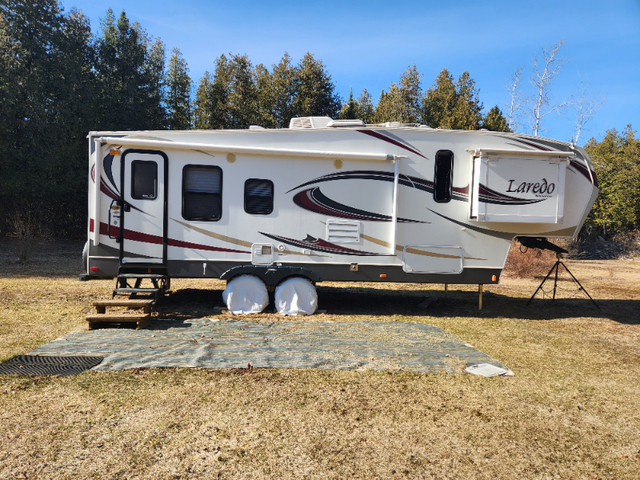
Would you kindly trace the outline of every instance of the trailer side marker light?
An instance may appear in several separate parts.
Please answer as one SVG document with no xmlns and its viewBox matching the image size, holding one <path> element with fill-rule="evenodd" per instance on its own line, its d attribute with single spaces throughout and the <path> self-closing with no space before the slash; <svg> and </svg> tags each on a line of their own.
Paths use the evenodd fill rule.
<svg viewBox="0 0 640 480">
<path fill-rule="evenodd" d="M 110 155 L 117 156 L 121 154 L 120 150 L 116 149 L 112 149 L 109 151 Z"/>
<path fill-rule="evenodd" d="M 492 275 L 492 281 L 495 282 L 497 281 L 497 277 L 496 275 Z"/>
<path fill-rule="evenodd" d="M 98 267 L 90 267 L 90 271 L 95 272 L 99 271 L 98 270 Z"/>
<path fill-rule="evenodd" d="M 379 274 L 380 278 L 384 279 L 387 278 L 387 274 L 380 274 L 380 276 Z"/>
</svg>

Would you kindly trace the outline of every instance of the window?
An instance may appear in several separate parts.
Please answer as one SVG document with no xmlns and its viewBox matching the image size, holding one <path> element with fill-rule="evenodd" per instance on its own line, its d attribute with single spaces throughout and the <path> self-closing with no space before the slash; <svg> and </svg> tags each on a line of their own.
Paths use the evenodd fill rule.
<svg viewBox="0 0 640 480">
<path fill-rule="evenodd" d="M 244 204 L 245 211 L 250 214 L 259 214 L 266 215 L 273 212 L 273 207 L 274 185 L 270 180 L 250 179 L 245 182 Z"/>
<path fill-rule="evenodd" d="M 218 167 L 189 165 L 184 167 L 183 172 L 183 196 L 182 213 L 184 218 L 188 220 L 215 221 L 220 219 L 221 215 L 222 170 Z"/>
<path fill-rule="evenodd" d="M 134 199 L 140 199 L 153 200 L 157 198 L 157 185 L 158 181 L 157 163 L 153 161 L 146 161 L 134 160 L 131 165 L 132 172 L 131 193 L 131 197 Z"/>
<path fill-rule="evenodd" d="M 453 156 L 453 152 L 446 150 L 441 150 L 436 153 L 434 168 L 434 200 L 439 203 L 445 203 L 451 201 L 452 191 Z"/>
</svg>

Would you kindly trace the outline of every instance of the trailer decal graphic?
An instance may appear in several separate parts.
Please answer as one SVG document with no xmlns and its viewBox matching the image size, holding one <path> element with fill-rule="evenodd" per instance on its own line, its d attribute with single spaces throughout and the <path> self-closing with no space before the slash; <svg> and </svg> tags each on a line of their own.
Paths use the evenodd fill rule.
<svg viewBox="0 0 640 480">
<path fill-rule="evenodd" d="M 113 164 L 114 156 L 111 154 L 109 154 L 103 158 L 103 169 L 108 178 L 108 179 L 113 187 L 114 191 L 119 193 L 114 180 L 113 171 Z"/>
<path fill-rule="evenodd" d="M 301 248 L 329 253 L 348 255 L 375 256 L 380 256 L 384 254 L 355 250 L 343 247 L 309 235 L 304 240 L 299 240 L 261 232 L 259 232 L 263 235 L 274 240 Z"/>
<path fill-rule="evenodd" d="M 598 187 L 597 177 L 594 171 L 589 169 L 584 165 L 580 163 L 575 159 L 571 159 L 569 165 L 570 169 L 572 167 L 592 182 L 595 187 Z"/>
<path fill-rule="evenodd" d="M 304 209 L 313 212 L 343 218 L 369 221 L 392 222 L 392 216 L 362 210 L 351 207 L 332 200 L 324 195 L 318 186 L 300 192 L 294 196 L 293 200 L 295 204 Z M 431 223 L 422 221 L 402 218 L 396 220 L 401 223 Z"/>
<path fill-rule="evenodd" d="M 341 180 L 369 180 L 390 182 L 394 182 L 394 176 L 392 172 L 376 171 L 349 171 L 347 172 L 335 173 L 316 178 L 290 189 L 287 193 L 297 189 L 319 183 Z M 527 199 L 506 195 L 481 185 L 479 201 L 486 203 L 505 205 L 526 205 L 542 201 L 538 199 Z M 423 191 L 432 194 L 434 190 L 433 182 L 421 178 L 404 175 L 400 175 L 398 181 L 400 185 Z M 469 185 L 462 187 L 452 187 L 452 199 L 460 201 L 468 201 L 469 197 Z M 300 206 L 305 208 L 313 203 L 311 199 L 304 206 L 297 202 L 305 202 L 300 194 L 306 194 L 309 190 L 296 194 L 293 201 Z M 329 206 L 316 198 L 316 204 L 326 207 L 330 207 Z M 406 222 L 418 222 L 413 220 L 402 219 Z M 332 201 L 323 196 L 327 201 Z M 346 218 L 356 218 L 354 217 L 343 217 Z M 349 207 L 342 206 L 348 209 Z"/>
<path fill-rule="evenodd" d="M 182 248 L 187 248 L 210 251 L 250 254 L 250 252 L 223 248 L 209 245 L 199 244 L 175 239 L 167 238 L 167 245 L 170 246 Z M 132 230 L 124 229 L 124 239 L 144 243 L 161 245 L 163 242 L 163 237 L 144 233 Z M 100 224 L 100 235 L 109 235 L 109 227 L 106 223 L 102 222 Z M 111 226 L 113 236 L 120 236 L 120 228 Z M 94 223 L 92 219 L 90 222 L 90 231 L 94 232 Z"/>
<path fill-rule="evenodd" d="M 523 199 L 506 195 L 489 188 L 481 184 L 479 188 L 479 200 L 485 203 L 504 205 L 525 205 L 538 203 L 545 200 L 545 198 L 531 199 Z"/>
<path fill-rule="evenodd" d="M 411 152 L 423 158 L 428 159 L 410 144 L 395 136 L 387 132 L 384 134 L 380 132 L 373 130 L 356 130 L 359 132 L 373 137 L 387 142 Z"/>
<path fill-rule="evenodd" d="M 105 193 L 106 195 L 115 200 L 119 200 L 119 195 L 110 188 L 102 177 L 100 179 L 100 188 L 101 192 Z"/>
<path fill-rule="evenodd" d="M 560 146 L 556 143 L 545 142 L 542 138 L 535 141 L 539 143 L 515 138 L 510 140 L 514 142 L 519 142 L 543 151 L 549 151 L 552 149 L 559 149 L 563 151 L 573 151 L 575 157 L 570 159 L 569 168 L 573 167 L 577 172 L 581 174 L 591 182 L 596 187 L 598 187 L 597 177 L 595 171 L 590 169 L 584 162 L 584 158 L 579 151 Z M 519 147 L 520 144 L 508 142 Z M 540 145 L 540 143 L 545 145 L 547 146 Z"/>
<path fill-rule="evenodd" d="M 406 250 L 409 253 L 417 255 L 440 258 L 459 258 L 459 257 L 451 255 L 435 253 L 417 249 L 409 247 Z M 391 243 L 365 234 L 361 234 L 360 236 L 362 239 L 370 242 L 387 248 L 391 248 Z M 477 260 L 486 261 L 486 258 L 470 257 L 465 256 L 465 259 L 472 260 Z M 401 252 L 405 250 L 405 246 L 401 245 L 396 245 L 396 251 Z"/>
<path fill-rule="evenodd" d="M 514 233 L 504 232 L 496 230 L 493 230 L 482 228 L 469 224 L 454 219 L 439 213 L 430 209 L 428 210 L 444 219 L 445 219 L 461 226 L 469 229 L 474 231 L 498 238 L 511 239 L 517 235 Z"/>
</svg>

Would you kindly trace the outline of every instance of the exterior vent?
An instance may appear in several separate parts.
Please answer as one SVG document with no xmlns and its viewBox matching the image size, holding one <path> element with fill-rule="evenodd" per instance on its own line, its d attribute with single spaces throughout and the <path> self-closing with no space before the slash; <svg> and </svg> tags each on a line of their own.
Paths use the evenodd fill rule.
<svg viewBox="0 0 640 480">
<path fill-rule="evenodd" d="M 295 117 L 290 120 L 289 129 L 310 129 L 325 128 L 333 120 L 329 117 L 315 116 L 313 117 Z"/>
<path fill-rule="evenodd" d="M 339 128 L 340 127 L 362 127 L 366 126 L 363 120 L 357 119 L 345 119 L 341 120 L 333 120 L 328 123 L 327 127 Z"/>
<path fill-rule="evenodd" d="M 326 228 L 326 240 L 333 243 L 359 243 L 360 239 L 360 229 L 361 225 L 360 221 L 348 220 L 335 220 L 331 219 L 327 221 Z"/>
</svg>

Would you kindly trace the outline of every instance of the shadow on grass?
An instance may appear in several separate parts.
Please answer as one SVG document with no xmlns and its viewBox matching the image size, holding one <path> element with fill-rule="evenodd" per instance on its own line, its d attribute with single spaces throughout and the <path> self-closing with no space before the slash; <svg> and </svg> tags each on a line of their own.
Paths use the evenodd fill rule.
<svg viewBox="0 0 640 480">
<path fill-rule="evenodd" d="M 476 291 L 450 291 L 446 293 L 442 290 L 385 290 L 356 287 L 338 287 L 318 286 L 319 309 L 330 315 L 361 316 L 449 317 L 498 318 L 505 317 L 529 320 L 549 320 L 576 317 L 607 318 L 623 324 L 640 324 L 637 313 L 640 308 L 640 300 L 608 300 L 596 299 L 599 308 L 595 307 L 583 292 L 577 292 L 574 298 L 563 298 L 560 292 L 555 300 L 538 295 L 528 304 L 529 298 L 516 298 L 492 292 L 484 292 L 483 310 L 478 310 L 478 295 Z M 156 323 L 153 328 L 177 327 L 189 319 L 231 315 L 225 312 L 220 290 L 185 289 L 172 292 L 158 302 L 157 309 L 162 320 Z M 271 314 L 276 311 L 271 303 L 264 314 Z"/>
</svg>

